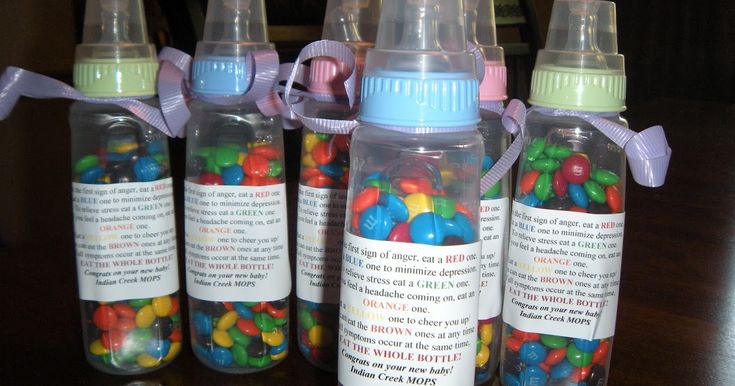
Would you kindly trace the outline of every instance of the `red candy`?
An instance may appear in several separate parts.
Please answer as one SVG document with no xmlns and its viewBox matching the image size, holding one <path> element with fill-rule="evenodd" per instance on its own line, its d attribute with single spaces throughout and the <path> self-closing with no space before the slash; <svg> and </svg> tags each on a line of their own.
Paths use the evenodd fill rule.
<svg viewBox="0 0 735 386">
<path fill-rule="evenodd" d="M 622 210 L 622 197 L 618 188 L 614 186 L 608 186 L 605 191 L 606 201 L 609 207 L 613 213 L 620 213 Z"/>
<path fill-rule="evenodd" d="M 180 305 L 178 297 L 171 297 L 171 302 L 172 304 L 170 313 L 169 311 L 169 316 L 171 316 L 176 315 L 179 311 Z"/>
<path fill-rule="evenodd" d="M 115 311 L 118 317 L 128 319 L 134 319 L 136 315 L 136 311 L 130 306 L 126 304 L 122 303 L 117 303 L 112 306 L 112 307 Z"/>
<path fill-rule="evenodd" d="M 509 337 L 506 341 L 506 347 L 512 351 L 515 352 L 519 352 L 520 349 L 523 343 L 521 340 L 513 337 Z"/>
<path fill-rule="evenodd" d="M 558 197 L 562 197 L 566 195 L 568 188 L 568 184 L 566 180 L 565 180 L 561 171 L 557 170 L 553 175 L 552 186 L 554 192 Z"/>
<path fill-rule="evenodd" d="M 202 174 L 199 179 L 199 184 L 204 185 L 223 185 L 224 183 L 222 178 L 219 174 L 211 173 L 207 172 Z"/>
<path fill-rule="evenodd" d="M 333 141 L 338 150 L 343 152 L 347 152 L 349 149 L 350 140 L 350 136 L 348 135 L 335 135 Z"/>
<path fill-rule="evenodd" d="M 136 324 L 134 319 L 130 319 L 124 318 L 118 320 L 117 323 L 114 328 L 119 331 L 123 332 L 127 332 L 131 331 L 136 328 Z"/>
<path fill-rule="evenodd" d="M 402 242 L 412 243 L 410 236 L 410 225 L 407 223 L 402 223 L 393 227 L 393 228 L 388 236 L 387 241 Z"/>
<path fill-rule="evenodd" d="M 279 184 L 280 180 L 274 177 L 245 177 L 241 183 L 242 186 L 265 186 Z"/>
<path fill-rule="evenodd" d="M 585 380 L 589 377 L 591 368 L 593 366 L 589 365 L 591 366 L 587 366 L 579 368 L 575 368 L 570 376 L 570 378 L 573 382 L 577 383 L 581 382 Z"/>
<path fill-rule="evenodd" d="M 277 309 L 279 308 L 274 307 L 269 303 L 267 303 L 266 307 L 266 311 L 271 317 L 276 318 L 285 318 L 287 315 L 287 310 L 286 308 L 282 309 Z"/>
<path fill-rule="evenodd" d="M 257 326 L 252 319 L 239 318 L 236 323 L 237 328 L 244 334 L 252 337 L 260 335 L 261 331 Z"/>
<path fill-rule="evenodd" d="M 100 305 L 94 312 L 93 317 L 93 321 L 97 328 L 103 331 L 107 331 L 114 328 L 118 321 L 118 316 L 114 309 L 107 305 Z"/>
<path fill-rule="evenodd" d="M 270 167 L 269 160 L 262 156 L 255 154 L 249 154 L 245 159 L 243 166 L 243 170 L 246 175 L 250 177 L 267 177 Z"/>
<path fill-rule="evenodd" d="M 549 351 L 544 361 L 544 363 L 550 366 L 553 366 L 557 364 L 562 362 L 566 356 L 567 351 L 566 348 L 560 348 L 556 349 Z"/>
<path fill-rule="evenodd" d="M 306 185 L 310 187 L 317 188 L 321 188 L 329 186 L 334 184 L 334 180 L 331 178 L 323 174 L 320 174 L 306 179 Z"/>
<path fill-rule="evenodd" d="M 588 158 L 580 154 L 574 154 L 565 160 L 562 165 L 561 169 L 563 176 L 569 183 L 576 184 L 582 184 L 589 179 L 590 171 L 591 167 Z"/>
<path fill-rule="evenodd" d="M 257 312 L 261 312 L 265 310 L 268 303 L 266 302 L 260 302 L 255 305 L 251 307 L 252 311 Z"/>
<path fill-rule="evenodd" d="M 268 145 L 261 146 L 256 146 L 251 149 L 249 153 L 251 155 L 257 155 L 265 158 L 269 160 L 273 160 L 278 159 L 279 155 L 279 151 L 276 147 Z"/>
<path fill-rule="evenodd" d="M 323 175 L 323 174 L 318 168 L 314 167 L 307 167 L 302 170 L 301 175 L 302 179 L 305 180 L 309 180 L 309 179 L 314 177 Z"/>
<path fill-rule="evenodd" d="M 312 158 L 317 164 L 322 165 L 329 164 L 336 158 L 337 152 L 333 143 L 329 142 L 320 142 L 313 146 L 311 153 Z"/>
<path fill-rule="evenodd" d="M 176 329 L 174 330 L 173 330 L 169 337 L 169 339 L 173 342 L 181 342 L 182 338 L 182 332 L 180 329 Z"/>
<path fill-rule="evenodd" d="M 569 210 L 569 211 L 581 213 L 587 213 L 587 210 L 584 208 L 578 207 L 576 206 L 572 206 Z"/>
<path fill-rule="evenodd" d="M 362 213 L 366 209 L 378 203 L 380 194 L 380 189 L 377 187 L 368 187 L 361 192 L 354 198 L 352 208 L 353 213 Z"/>
<path fill-rule="evenodd" d="M 422 193 L 432 195 L 434 191 L 431 181 L 424 179 L 418 179 L 404 178 L 399 181 L 399 186 L 401 190 L 407 194 L 418 193 Z"/>
<path fill-rule="evenodd" d="M 599 346 L 594 350 L 592 361 L 595 364 L 599 364 L 603 365 L 607 357 L 609 350 L 609 341 L 605 340 L 600 342 Z"/>
<path fill-rule="evenodd" d="M 527 332 L 517 329 L 512 330 L 512 335 L 522 341 L 522 342 L 537 341 L 540 339 L 540 334 L 537 333 Z"/>
<path fill-rule="evenodd" d="M 124 332 L 117 330 L 110 331 L 104 332 L 101 335 L 100 340 L 103 346 L 107 349 L 111 351 L 116 351 L 120 350 L 123 346 L 125 339 L 126 334 Z"/>
<path fill-rule="evenodd" d="M 528 194 L 534 190 L 535 183 L 540 174 L 540 172 L 536 170 L 532 170 L 523 175 L 521 179 L 519 184 L 519 188 L 523 194 Z"/>
<path fill-rule="evenodd" d="M 233 306 L 232 302 L 223 302 L 223 304 L 224 308 L 228 311 L 230 311 L 234 310 L 234 304 Z"/>
</svg>

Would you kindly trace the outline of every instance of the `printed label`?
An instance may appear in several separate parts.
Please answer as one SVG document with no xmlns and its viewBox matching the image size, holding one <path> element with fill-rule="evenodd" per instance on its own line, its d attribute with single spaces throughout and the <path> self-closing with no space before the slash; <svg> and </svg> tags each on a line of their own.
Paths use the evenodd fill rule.
<svg viewBox="0 0 735 386">
<path fill-rule="evenodd" d="M 288 258 L 285 184 L 258 187 L 240 186 L 205 186 L 185 181 L 186 276 L 188 293 L 195 298 L 208 301 L 273 301 L 288 297 L 291 288 L 290 267 Z"/>
<path fill-rule="evenodd" d="M 623 242 L 624 214 L 598 215 L 533 208 L 514 201 L 511 222 L 511 235 L 509 248 L 503 317 L 506 322 L 518 329 L 546 334 L 585 339 L 597 339 L 609 337 L 614 335 L 619 289 Z"/>
<path fill-rule="evenodd" d="M 335 304 L 339 304 L 339 284 L 342 254 L 342 245 L 344 229 L 347 191 L 342 189 L 317 189 L 299 184 L 299 196 L 297 222 L 297 279 L 297 296 L 302 299 L 313 302 Z"/>
<path fill-rule="evenodd" d="M 480 232 L 482 243 L 482 251 L 479 308 L 479 320 L 485 320 L 497 317 L 502 312 L 502 272 L 508 225 L 508 210 L 509 202 L 508 198 L 493 200 L 482 200 L 480 204 Z"/>
<path fill-rule="evenodd" d="M 178 270 L 172 178 L 152 182 L 99 185 L 72 183 L 72 192 L 76 256 L 80 298 L 84 300 L 110 302 L 130 299 L 155 297 L 171 294 L 179 290 Z"/>
<path fill-rule="evenodd" d="M 352 386 L 365 386 L 407 384 L 444 386 L 469 385 L 474 383 L 479 275 L 481 247 L 479 242 L 467 245 L 441 247 L 416 244 L 369 240 L 346 233 L 344 243 L 339 331 L 339 383 Z"/>
</svg>

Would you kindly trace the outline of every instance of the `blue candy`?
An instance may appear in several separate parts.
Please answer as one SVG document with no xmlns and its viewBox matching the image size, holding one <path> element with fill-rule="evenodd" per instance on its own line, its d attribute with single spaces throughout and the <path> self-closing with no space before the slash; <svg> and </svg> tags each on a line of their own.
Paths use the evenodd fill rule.
<svg viewBox="0 0 735 386">
<path fill-rule="evenodd" d="M 80 178 L 80 182 L 86 184 L 98 184 L 101 176 L 104 172 L 104 168 L 97 166 L 88 169 L 81 173 Z"/>
<path fill-rule="evenodd" d="M 576 206 L 583 208 L 587 208 L 589 204 L 589 199 L 587 194 L 582 186 L 577 184 L 568 184 L 568 194 Z"/>
<path fill-rule="evenodd" d="M 506 386 L 522 386 L 520 380 L 515 375 L 507 373 L 505 373 L 503 377 L 503 385 Z"/>
<path fill-rule="evenodd" d="M 115 153 L 113 152 L 107 153 L 106 158 L 108 162 L 118 162 L 131 160 L 137 153 L 137 151 L 128 151 L 130 152 L 122 153 Z"/>
<path fill-rule="evenodd" d="M 375 205 L 366 209 L 360 216 L 360 232 L 363 237 L 375 240 L 386 240 L 393 227 L 393 220 L 390 211 L 385 206 L 379 205 Z"/>
<path fill-rule="evenodd" d="M 231 366 L 233 362 L 233 358 L 232 354 L 228 349 L 220 347 L 214 347 L 210 354 L 209 360 L 216 365 L 220 367 L 227 367 Z"/>
<path fill-rule="evenodd" d="M 276 355 L 281 353 L 285 351 L 288 347 L 288 340 L 286 339 L 278 346 L 271 347 L 270 352 L 269 350 L 270 355 Z"/>
<path fill-rule="evenodd" d="M 319 170 L 326 175 L 333 179 L 338 180 L 344 175 L 344 170 L 342 166 L 334 162 L 319 166 Z"/>
<path fill-rule="evenodd" d="M 483 157 L 482 172 L 484 174 L 494 165 L 494 161 L 493 160 L 489 155 L 486 155 Z"/>
<path fill-rule="evenodd" d="M 521 203 L 528 206 L 533 207 L 537 207 L 541 205 L 541 200 L 539 200 L 535 194 L 535 193 L 531 192 L 520 200 Z"/>
<path fill-rule="evenodd" d="M 235 302 L 233 305 L 235 310 L 239 316 L 245 319 L 250 319 L 250 320 L 254 318 L 254 314 L 252 310 L 251 309 L 240 302 Z"/>
<path fill-rule="evenodd" d="M 599 345 L 600 344 L 600 340 L 598 339 L 594 340 L 590 340 L 580 339 L 575 338 L 573 341 L 574 341 L 574 345 L 581 351 L 587 353 L 593 352 Z"/>
<path fill-rule="evenodd" d="M 539 364 L 543 362 L 546 356 L 547 351 L 541 343 L 535 342 L 527 342 L 522 345 L 519 352 L 522 362 L 528 366 L 534 366 Z"/>
<path fill-rule="evenodd" d="M 564 359 L 563 361 L 556 365 L 551 368 L 550 375 L 551 379 L 560 379 L 568 377 L 574 369 L 574 367 L 568 360 Z"/>
<path fill-rule="evenodd" d="M 211 318 L 201 311 L 196 311 L 193 316 L 193 323 L 195 330 L 198 335 L 208 336 L 212 333 L 213 325 Z"/>
<path fill-rule="evenodd" d="M 158 163 L 154 158 L 148 156 L 144 156 L 139 158 L 135 163 L 133 168 L 136 178 L 138 182 L 149 182 L 157 180 L 161 172 L 161 167 Z"/>
<path fill-rule="evenodd" d="M 456 229 L 457 233 L 452 232 L 451 235 L 457 236 L 463 239 L 465 243 L 469 243 L 474 242 L 474 230 L 471 222 L 465 214 L 461 213 L 457 213 L 452 221 L 448 222 L 454 225 L 454 229 Z"/>
<path fill-rule="evenodd" d="M 164 142 L 161 140 L 157 140 L 152 142 L 147 146 L 147 150 L 149 154 L 162 153 L 164 152 Z"/>
<path fill-rule="evenodd" d="M 240 185 L 244 177 L 244 171 L 240 165 L 234 165 L 221 169 L 221 175 L 224 185 Z"/>
<path fill-rule="evenodd" d="M 405 203 L 397 196 L 393 194 L 384 194 L 386 193 L 380 195 L 379 204 L 386 207 L 390 213 L 392 217 L 395 222 L 400 223 L 408 221 L 409 216 L 409 212 L 407 207 Z"/>
<path fill-rule="evenodd" d="M 548 380 L 546 374 L 542 368 L 535 366 L 529 366 L 524 369 L 521 373 L 519 378 L 521 385 L 545 386 Z"/>
<path fill-rule="evenodd" d="M 415 243 L 431 245 L 441 245 L 447 235 L 446 228 L 446 220 L 435 213 L 427 212 L 418 215 L 411 220 L 409 231 L 412 241 Z"/>
<path fill-rule="evenodd" d="M 170 340 L 151 340 L 146 348 L 146 352 L 150 355 L 155 358 L 164 358 L 168 353 L 170 349 L 171 345 Z"/>
</svg>

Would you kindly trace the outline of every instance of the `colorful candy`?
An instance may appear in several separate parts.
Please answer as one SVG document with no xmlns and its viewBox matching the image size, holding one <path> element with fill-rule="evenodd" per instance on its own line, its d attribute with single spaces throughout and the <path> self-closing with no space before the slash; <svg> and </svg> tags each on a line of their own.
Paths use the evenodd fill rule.
<svg viewBox="0 0 735 386">
<path fill-rule="evenodd" d="M 189 157 L 187 164 L 187 178 L 193 182 L 203 185 L 230 185 L 261 186 L 279 184 L 284 178 L 282 156 L 275 145 L 266 142 L 259 141 L 240 145 L 231 143 L 213 147 L 204 147 L 197 150 L 193 156 Z"/>
<path fill-rule="evenodd" d="M 346 189 L 349 176 L 349 149 L 350 135 L 335 135 L 318 133 L 305 129 L 302 145 L 302 159 L 300 183 L 313 188 L 325 188 Z"/>
<path fill-rule="evenodd" d="M 131 374 L 138 373 L 166 364 L 175 358 L 180 350 L 181 330 L 178 307 L 168 307 L 155 312 L 152 304 L 173 304 L 178 302 L 178 294 L 150 299 L 139 299 L 109 303 L 85 301 L 84 308 L 92 318 L 86 322 L 84 330 L 90 343 L 86 355 L 95 363 L 105 367 L 111 372 Z"/>
<path fill-rule="evenodd" d="M 271 302 L 210 302 L 198 300 L 190 297 L 192 345 L 195 355 L 207 365 L 219 371 L 238 373 L 249 370 L 253 371 L 273 366 L 285 358 L 287 354 L 288 318 L 287 319 L 288 299 Z M 278 317 L 270 315 L 275 313 Z"/>
</svg>

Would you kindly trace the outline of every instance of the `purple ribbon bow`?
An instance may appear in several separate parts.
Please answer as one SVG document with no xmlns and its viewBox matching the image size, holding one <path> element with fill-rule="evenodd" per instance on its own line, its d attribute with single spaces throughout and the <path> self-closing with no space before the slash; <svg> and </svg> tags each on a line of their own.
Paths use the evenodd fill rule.
<svg viewBox="0 0 735 386">
<path fill-rule="evenodd" d="M 179 125 L 183 125 L 179 119 L 163 114 L 162 111 L 139 100 L 131 98 L 93 98 L 85 96 L 77 90 L 70 86 L 53 78 L 16 67 L 7 67 L 0 77 L 0 120 L 7 118 L 22 95 L 23 96 L 38 99 L 44 99 L 63 98 L 95 104 L 105 104 L 116 105 L 129 111 L 147 123 L 169 136 L 174 137 Z"/>
</svg>

